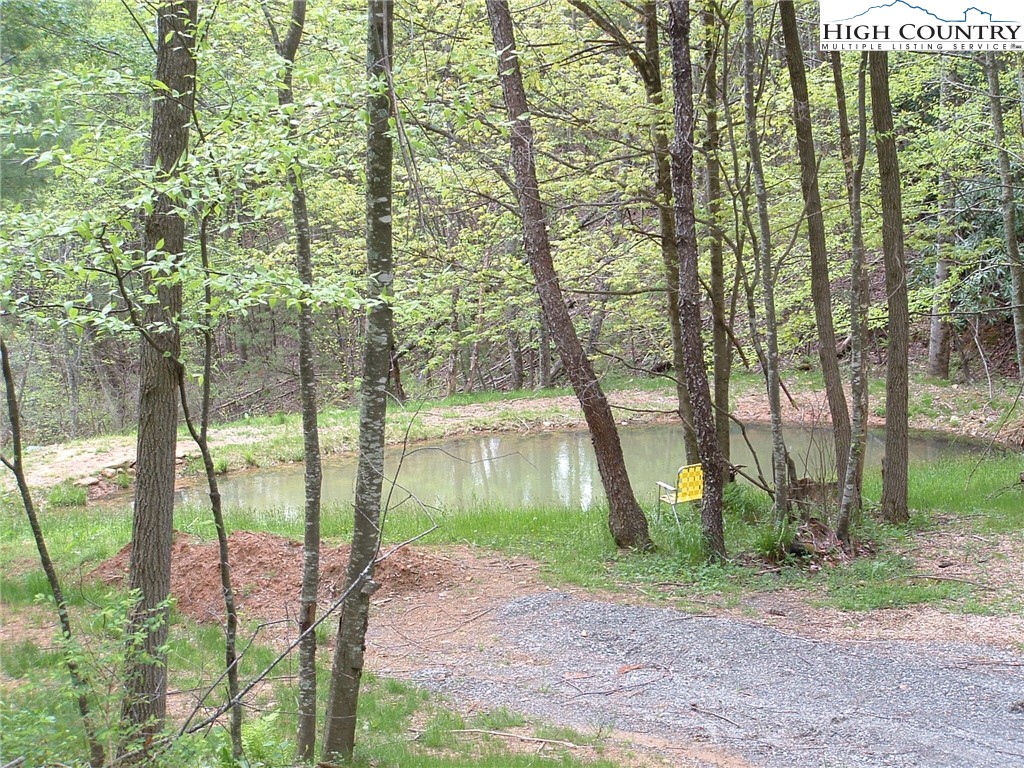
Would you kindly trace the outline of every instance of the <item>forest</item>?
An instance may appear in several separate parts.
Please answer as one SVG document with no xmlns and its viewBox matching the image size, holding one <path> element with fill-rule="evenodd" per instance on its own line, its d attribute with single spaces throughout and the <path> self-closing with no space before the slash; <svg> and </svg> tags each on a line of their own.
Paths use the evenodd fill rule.
<svg viewBox="0 0 1024 768">
<path fill-rule="evenodd" d="M 0 0 L 0 340 L 4 401 L 0 422 L 0 765 L 748 766 L 792 765 L 776 735 L 815 752 L 807 765 L 894 766 L 1002 766 L 1024 757 L 1021 722 L 1024 486 L 1024 209 L 1024 57 L 1015 50 L 823 50 L 818 3 L 799 0 L 459 0 L 237 0 Z M 774 681 L 806 676 L 864 738 L 850 752 L 850 734 L 809 707 L 805 693 Z M 921 661 L 912 649 L 927 640 L 965 660 L 960 667 Z M 885 732 L 856 719 L 860 707 L 913 724 Z M 937 716 L 925 704 L 930 684 L 960 691 Z M 907 702 L 878 695 L 894 674 L 906 676 Z M 842 643 L 892 641 L 868 661 Z M 708 632 L 676 637 L 690 617 L 714 617 Z M 811 637 L 821 658 L 787 666 Z M 751 703 L 733 692 L 772 689 Z"/>
</svg>

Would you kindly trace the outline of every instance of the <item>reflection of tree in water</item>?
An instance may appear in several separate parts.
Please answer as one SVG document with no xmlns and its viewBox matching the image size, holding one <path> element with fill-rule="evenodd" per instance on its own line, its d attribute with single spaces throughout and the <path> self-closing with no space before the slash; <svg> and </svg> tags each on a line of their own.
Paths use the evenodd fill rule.
<svg viewBox="0 0 1024 768">
<path fill-rule="evenodd" d="M 586 430 L 529 434 L 486 435 L 409 448 L 402 463 L 392 504 L 399 512 L 415 508 L 411 502 L 400 504 L 411 492 L 424 504 L 466 508 L 489 504 L 516 507 L 564 506 L 569 509 L 587 508 L 603 501 L 593 452 Z M 652 502 L 656 480 L 670 480 L 685 459 L 681 429 L 675 424 L 622 429 L 621 438 L 631 479 L 642 502 Z M 300 463 L 283 467 L 228 475 L 222 479 L 221 490 L 228 507 L 280 510 L 287 518 L 301 513 L 303 494 L 303 475 Z M 830 467 L 831 437 L 827 423 L 812 430 L 791 428 L 786 434 L 799 476 L 821 477 L 821 467 Z M 971 454 L 981 449 L 971 442 L 920 436 L 910 439 L 910 462 L 929 462 Z M 327 459 L 324 466 L 324 499 L 327 504 L 351 504 L 355 461 Z M 747 425 L 747 436 L 763 467 L 770 466 L 770 435 L 767 425 Z M 869 432 L 866 467 L 877 470 L 884 450 L 884 431 Z M 733 428 L 733 462 L 753 469 L 755 462 L 737 427 Z M 206 492 L 197 485 L 178 494 L 181 501 L 204 504 Z M 399 468 L 399 449 L 393 451 L 386 468 L 391 479 Z"/>
</svg>

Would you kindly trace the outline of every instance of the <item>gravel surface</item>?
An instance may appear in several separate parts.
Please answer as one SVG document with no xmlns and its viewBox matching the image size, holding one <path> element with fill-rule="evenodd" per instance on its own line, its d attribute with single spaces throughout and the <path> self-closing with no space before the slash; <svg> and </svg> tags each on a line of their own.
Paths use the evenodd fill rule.
<svg viewBox="0 0 1024 768">
<path fill-rule="evenodd" d="M 494 708 L 502 706 L 548 722 L 592 730 L 605 728 L 682 743 L 700 742 L 742 756 L 754 766 L 814 768 L 1024 768 L 1024 656 L 971 645 L 898 642 L 829 642 L 808 639 L 737 619 L 695 616 L 672 610 L 586 600 L 563 593 L 548 593 L 512 599 L 495 615 L 501 642 L 471 665 L 454 661 L 415 673 L 416 681 L 460 701 Z"/>
</svg>

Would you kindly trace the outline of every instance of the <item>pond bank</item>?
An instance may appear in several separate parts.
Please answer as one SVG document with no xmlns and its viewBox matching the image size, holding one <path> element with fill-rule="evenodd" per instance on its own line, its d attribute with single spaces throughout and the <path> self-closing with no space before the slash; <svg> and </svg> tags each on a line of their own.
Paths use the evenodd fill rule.
<svg viewBox="0 0 1024 768">
<path fill-rule="evenodd" d="M 387 438 L 391 444 L 442 439 L 458 435 L 495 431 L 529 432 L 586 428 L 576 397 L 566 394 L 513 393 L 491 401 L 467 403 L 436 401 L 425 404 L 412 402 L 390 411 Z M 1015 400 L 1020 391 L 1008 383 L 992 398 L 986 388 L 914 382 L 910 427 L 987 440 L 1017 447 L 1024 446 L 1024 405 Z M 135 455 L 135 437 L 129 434 L 104 436 L 62 444 L 32 448 L 25 457 L 30 486 L 45 489 L 69 480 L 88 487 L 90 499 L 108 495 L 128 484 Z M 229 471 L 302 461 L 301 428 L 298 414 L 277 414 L 211 427 L 211 445 L 220 464 Z M 675 393 L 667 389 L 622 389 L 608 393 L 620 425 L 675 422 Z M 810 382 L 789 382 L 790 400 L 783 403 L 786 424 L 808 428 L 829 422 L 824 392 Z M 359 420 L 356 409 L 331 409 L 321 414 L 321 442 L 325 455 L 347 454 L 355 451 Z M 740 421 L 754 423 L 768 421 L 767 404 L 756 377 L 739 378 L 733 394 L 733 413 Z M 198 474 L 197 451 L 185 433 L 179 433 L 179 477 Z M 870 427 L 885 427 L 884 405 L 879 395 L 873 395 Z"/>
</svg>

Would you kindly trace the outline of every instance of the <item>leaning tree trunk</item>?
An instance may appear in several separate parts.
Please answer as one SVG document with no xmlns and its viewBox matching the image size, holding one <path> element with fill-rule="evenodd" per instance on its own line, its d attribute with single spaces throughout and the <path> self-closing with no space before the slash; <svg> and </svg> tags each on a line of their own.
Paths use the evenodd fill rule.
<svg viewBox="0 0 1024 768">
<path fill-rule="evenodd" d="M 1011 300 L 1018 374 L 1024 381 L 1024 264 L 1021 260 L 1016 228 L 1016 214 L 1012 173 L 1006 144 L 1001 93 L 999 79 L 999 67 L 995 52 L 987 51 L 984 56 L 984 66 L 987 76 L 994 138 L 996 146 L 1001 188 L 1000 198 L 1004 233 L 1004 239 L 1011 278 Z"/>
<path fill-rule="evenodd" d="M 546 325 L 554 338 L 560 357 L 582 407 L 590 432 L 604 489 L 609 503 L 609 527 L 617 546 L 644 549 L 652 548 L 646 517 L 635 499 L 626 470 L 616 425 L 606 397 L 583 350 L 564 300 L 553 264 L 545 214 L 541 203 L 534 159 L 534 138 L 514 38 L 512 21 L 507 0 L 487 0 L 487 10 L 499 63 L 498 71 L 508 115 L 512 162 L 516 180 L 516 193 L 522 217 L 525 249 L 534 278 Z"/>
<path fill-rule="evenodd" d="M 141 343 L 136 478 L 128 586 L 140 595 L 129 616 L 123 716 L 131 738 L 149 739 L 161 729 L 166 711 L 167 683 L 165 644 L 167 640 L 173 522 L 175 464 L 178 412 L 179 318 L 182 308 L 182 288 L 171 273 L 157 276 L 145 270 L 144 291 L 155 294 L 155 302 L 147 305 L 143 320 L 145 327 Z M 194 50 L 197 15 L 197 0 L 161 4 L 157 11 L 157 59 L 155 79 L 162 86 L 154 91 L 148 164 L 153 170 L 158 187 L 174 187 L 168 182 L 175 178 L 187 153 L 196 69 Z M 151 211 L 143 220 L 142 252 L 146 254 L 167 254 L 175 264 L 184 252 L 185 224 L 170 193 L 157 189 Z"/>
<path fill-rule="evenodd" d="M 5 388 L 7 409 L 13 454 L 10 459 L 0 453 L 0 462 L 13 473 L 33 535 L 40 561 L 52 593 L 64 647 L 64 662 L 74 690 L 79 714 L 82 719 L 90 755 L 89 765 L 95 768 L 105 765 L 105 750 L 97 735 L 89 702 L 89 686 L 80 669 L 76 655 L 71 646 L 73 637 L 70 616 L 55 565 L 49 553 L 27 480 L 24 468 L 20 410 L 8 348 L 0 335 L 0 367 Z M 8 765 L 19 764 L 17 759 Z"/>
<path fill-rule="evenodd" d="M 775 520 L 780 522 L 786 517 L 788 505 L 788 452 L 785 444 L 782 423 L 781 384 L 775 297 L 775 273 L 772 254 L 772 239 L 769 219 L 767 190 L 760 151 L 760 138 L 757 127 L 757 110 L 755 98 L 755 78 L 754 13 L 753 0 L 745 0 L 744 53 L 744 85 L 745 125 L 754 184 L 759 227 L 757 240 L 765 313 L 765 337 L 764 364 L 771 423 Z"/>
<path fill-rule="evenodd" d="M 178 367 L 178 380 L 182 411 L 186 427 L 200 451 L 206 476 L 213 520 L 218 543 L 218 566 L 225 606 L 225 674 L 227 679 L 229 708 L 229 737 L 231 741 L 232 755 L 237 761 L 243 755 L 242 728 L 243 711 L 239 695 L 240 690 L 237 648 L 237 633 L 238 617 L 231 575 L 228 538 L 217 474 L 208 438 L 212 400 L 214 341 L 211 280 L 207 278 L 204 282 L 203 369 L 199 427 L 197 431 L 187 400 L 186 373 L 184 365 Z M 208 242 L 208 225 L 212 213 L 208 212 L 200 221 L 199 241 L 202 267 L 205 275 L 209 278 L 211 271 Z"/>
<path fill-rule="evenodd" d="M 298 620 L 299 648 L 296 752 L 301 761 L 311 761 L 314 756 L 316 724 L 317 682 L 316 658 L 317 638 L 313 629 L 316 619 L 319 572 L 320 527 L 322 476 L 318 421 L 313 309 L 310 294 L 313 283 L 311 233 L 304 183 L 293 162 L 288 164 L 287 180 L 291 195 L 292 215 L 296 241 L 295 259 L 296 269 L 306 295 L 299 307 L 298 334 L 298 364 L 303 436 L 304 470 L 304 525 L 302 582 Z M 278 90 L 278 101 L 285 122 L 289 150 L 298 151 L 297 123 L 291 113 L 294 104 L 293 75 L 295 59 L 304 30 L 306 0 L 293 0 L 287 34 L 280 38 L 266 2 L 262 5 L 276 51 L 284 62 L 284 74 Z"/>
<path fill-rule="evenodd" d="M 373 581 L 375 561 L 379 548 L 388 380 L 393 342 L 393 316 L 391 300 L 393 289 L 392 184 L 393 148 L 390 125 L 392 110 L 391 72 L 394 6 L 392 0 L 368 0 L 368 22 L 367 79 L 368 84 L 366 182 L 366 239 L 369 307 L 364 352 L 360 404 L 359 452 L 354 500 L 354 529 L 346 577 L 346 593 L 342 605 L 325 717 L 323 752 L 325 762 L 337 758 L 350 762 L 354 748 L 357 708 L 364 658 L 370 596 L 376 587 Z"/>
<path fill-rule="evenodd" d="M 858 78 L 857 108 L 858 140 L 856 155 L 854 154 L 840 54 L 832 53 L 831 58 L 840 126 L 840 144 L 844 167 L 851 221 L 851 393 L 853 404 L 852 433 L 845 475 L 840 482 L 842 490 L 836 524 L 836 535 L 846 546 L 850 545 L 850 529 L 854 512 L 860 508 L 864 459 L 866 449 L 868 396 L 867 365 L 867 327 L 869 304 L 869 290 L 863 229 L 862 203 L 863 177 L 867 143 L 866 110 L 866 54 L 862 55 Z"/>
<path fill-rule="evenodd" d="M 886 392 L 886 437 L 881 508 L 882 517 L 889 522 L 900 523 L 909 519 L 908 502 L 908 362 L 909 314 L 905 264 L 903 220 L 899 161 L 894 131 L 889 90 L 887 52 L 869 52 L 872 112 L 879 169 L 883 232 L 884 265 L 888 311 L 888 338 Z"/>
<path fill-rule="evenodd" d="M 724 462 L 719 450 L 708 378 L 704 359 L 700 311 L 701 289 L 699 278 L 693 187 L 694 127 L 693 87 L 690 51 L 689 0 L 671 0 L 668 32 L 671 48 L 675 136 L 671 157 L 672 182 L 675 204 L 675 225 L 680 277 L 680 315 L 683 331 L 684 364 L 704 478 L 701 518 L 704 551 L 709 559 L 724 559 L 726 555 L 723 519 Z"/>
<path fill-rule="evenodd" d="M 805 207 L 810 255 L 812 297 L 818 334 L 819 357 L 831 416 L 835 442 L 835 462 L 837 483 L 845 478 L 851 437 L 850 417 L 839 366 L 834 327 L 825 229 L 818 180 L 818 170 L 813 135 L 807 81 L 793 0 L 781 0 L 779 8 L 793 99 L 793 110 L 801 175 L 801 186 Z"/>
</svg>

